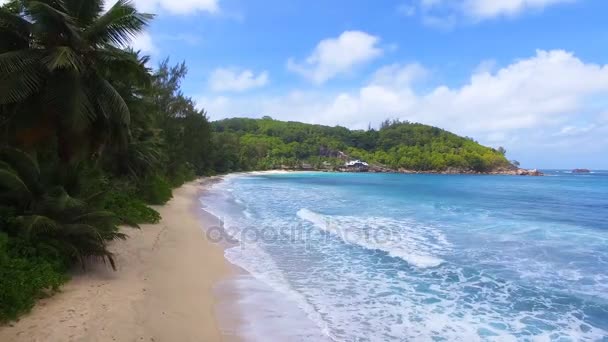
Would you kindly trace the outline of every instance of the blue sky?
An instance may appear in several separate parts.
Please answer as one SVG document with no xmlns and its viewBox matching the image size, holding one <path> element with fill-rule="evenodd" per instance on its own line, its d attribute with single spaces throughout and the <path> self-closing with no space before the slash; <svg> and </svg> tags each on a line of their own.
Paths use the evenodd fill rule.
<svg viewBox="0 0 608 342">
<path fill-rule="evenodd" d="M 509 158 L 519 160 L 524 167 L 557 168 L 584 167 L 608 170 L 608 23 L 605 19 L 608 3 L 603 0 L 400 0 L 364 1 L 349 0 L 135 0 L 140 9 L 159 14 L 147 33 L 136 38 L 132 45 L 150 54 L 156 62 L 169 55 L 173 62 L 185 60 L 190 71 L 182 87 L 212 119 L 239 116 L 259 117 L 267 114 L 275 118 L 358 128 L 378 125 L 384 118 L 396 118 L 436 125 L 494 147 L 505 146 Z"/>
</svg>

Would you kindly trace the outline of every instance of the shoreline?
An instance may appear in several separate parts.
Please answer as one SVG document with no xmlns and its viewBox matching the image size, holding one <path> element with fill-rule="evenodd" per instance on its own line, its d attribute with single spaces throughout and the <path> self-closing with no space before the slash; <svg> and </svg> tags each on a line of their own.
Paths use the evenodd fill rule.
<svg viewBox="0 0 608 342">
<path fill-rule="evenodd" d="M 240 273 L 224 256 L 224 247 L 207 239 L 205 229 L 213 224 L 214 216 L 201 215 L 199 196 L 214 181 L 213 177 L 192 181 L 174 190 L 172 199 L 163 206 L 152 206 L 163 216 L 159 224 L 143 224 L 140 230 L 124 228 L 129 237 L 126 241 L 117 241 L 110 247 L 116 255 L 117 271 L 113 272 L 110 267 L 101 263 L 90 265 L 87 271 L 75 270 L 70 281 L 63 286 L 59 292 L 48 298 L 38 301 L 30 313 L 23 316 L 20 320 L 0 327 L 0 341 L 9 341 L 217 341 L 236 340 L 236 336 L 224 336 L 220 328 L 216 310 L 219 300 L 230 300 L 231 298 L 216 296 L 215 287 L 222 281 Z"/>
<path fill-rule="evenodd" d="M 411 174 L 422 175 L 471 175 L 486 176 L 490 175 L 509 176 L 520 176 L 541 177 L 545 175 L 543 172 L 537 169 L 525 169 L 505 170 L 484 172 L 470 171 L 418 171 L 401 169 L 403 170 L 388 170 L 390 169 L 378 170 L 372 169 L 364 171 L 355 169 L 332 169 L 314 168 L 308 169 L 294 168 L 292 169 L 275 169 L 252 171 L 244 171 L 234 172 L 218 175 L 219 176 L 257 174 L 288 173 L 299 172 L 312 172 L 335 173 L 358 173 L 381 174 L 403 174 L 407 175 Z"/>
<path fill-rule="evenodd" d="M 305 305 L 296 297 L 292 294 L 286 293 L 284 288 L 277 288 L 277 284 L 260 275 L 248 265 L 239 261 L 239 256 L 245 249 L 249 249 L 248 242 L 243 243 L 231 235 L 232 219 L 227 223 L 219 219 L 226 217 L 226 212 L 212 203 L 218 203 L 214 196 L 230 194 L 229 190 L 220 188 L 209 192 L 207 196 L 202 196 L 200 213 L 204 215 L 221 221 L 222 235 L 229 237 L 218 244 L 224 248 L 226 261 L 233 267 L 234 273 L 218 282 L 215 288 L 215 293 L 218 300 L 216 307 L 216 314 L 222 334 L 226 341 L 252 341 L 275 342 L 296 340 L 297 341 L 319 341 L 328 342 L 332 340 L 325 333 L 324 327 L 320 326 L 311 316 Z M 215 178 L 223 182 L 232 177 L 242 177 L 292 173 L 284 170 L 269 170 L 265 171 L 237 172 Z M 233 213 L 229 213 L 227 217 L 232 217 Z"/>
</svg>

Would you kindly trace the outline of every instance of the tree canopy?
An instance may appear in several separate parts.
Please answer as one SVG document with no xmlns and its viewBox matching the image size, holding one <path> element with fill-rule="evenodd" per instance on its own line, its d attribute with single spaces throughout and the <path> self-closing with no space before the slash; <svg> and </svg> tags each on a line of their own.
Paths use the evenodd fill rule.
<svg viewBox="0 0 608 342">
<path fill-rule="evenodd" d="M 232 147 L 223 151 L 225 158 L 233 161 L 228 165 L 221 165 L 220 169 L 225 171 L 237 169 L 259 169 L 298 165 L 304 162 L 315 165 L 324 161 L 333 162 L 343 153 L 352 158 L 357 158 L 393 169 L 404 169 L 418 171 L 443 171 L 449 169 L 468 171 L 487 172 L 510 167 L 510 163 L 504 158 L 504 149 L 497 150 L 483 146 L 468 138 L 461 137 L 439 128 L 417 123 L 394 121 L 385 121 L 378 130 L 350 130 L 341 126 L 332 127 L 294 122 L 283 122 L 266 117 L 261 119 L 234 118 L 217 121 L 212 123 L 216 138 L 232 142 Z"/>
</svg>

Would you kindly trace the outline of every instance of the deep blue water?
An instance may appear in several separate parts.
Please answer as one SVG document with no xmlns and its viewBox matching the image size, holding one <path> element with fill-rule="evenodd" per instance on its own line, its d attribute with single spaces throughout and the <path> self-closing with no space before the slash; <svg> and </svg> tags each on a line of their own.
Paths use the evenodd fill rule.
<svg viewBox="0 0 608 342">
<path fill-rule="evenodd" d="M 296 173 L 229 176 L 204 196 L 202 200 L 210 211 L 225 219 L 225 229 L 242 243 L 227 250 L 226 257 L 277 291 L 277 296 L 305 312 L 315 328 L 335 341 L 400 341 L 415 340 L 508 341 L 513 340 L 608 341 L 608 172 L 579 175 L 549 170 L 546 177 L 312 173 Z"/>
</svg>

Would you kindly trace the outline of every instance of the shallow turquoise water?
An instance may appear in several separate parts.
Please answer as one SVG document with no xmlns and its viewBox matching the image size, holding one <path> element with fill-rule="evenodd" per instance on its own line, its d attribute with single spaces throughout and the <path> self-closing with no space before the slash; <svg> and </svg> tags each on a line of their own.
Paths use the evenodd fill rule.
<svg viewBox="0 0 608 342">
<path fill-rule="evenodd" d="M 226 250 L 226 257 L 277 291 L 277 296 L 304 311 L 317 330 L 336 341 L 475 340 L 501 340 L 608 341 L 608 172 L 580 176 L 551 170 L 545 177 L 438 175 L 298 173 L 228 176 L 202 198 L 208 210 L 225 219 L 224 228 L 239 245 Z"/>
</svg>

